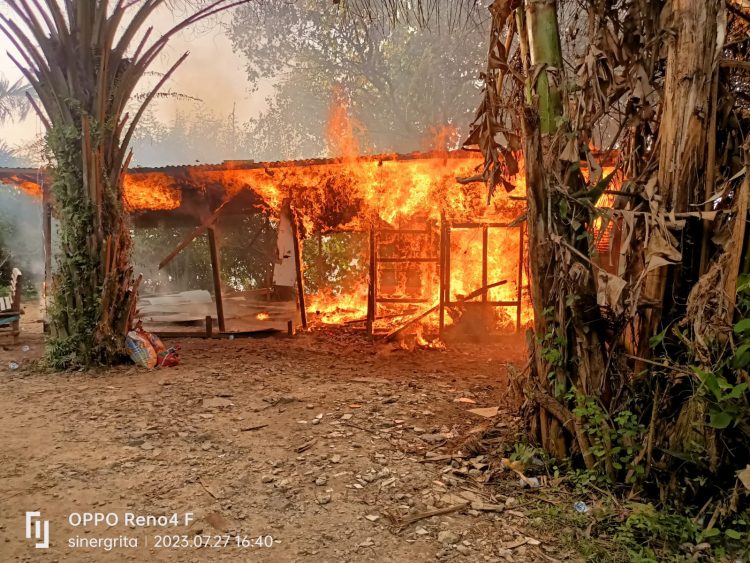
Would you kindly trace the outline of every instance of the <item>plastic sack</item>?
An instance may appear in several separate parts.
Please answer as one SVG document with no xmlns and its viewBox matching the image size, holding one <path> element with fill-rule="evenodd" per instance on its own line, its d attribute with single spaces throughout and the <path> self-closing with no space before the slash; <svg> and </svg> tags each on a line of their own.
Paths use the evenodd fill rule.
<svg viewBox="0 0 750 563">
<path fill-rule="evenodd" d="M 180 360 L 179 353 L 178 355 L 179 345 L 162 351 L 158 353 L 158 358 L 157 365 L 160 367 L 171 367 L 175 366 L 179 364 Z"/>
<path fill-rule="evenodd" d="M 126 340 L 129 356 L 136 365 L 150 369 L 154 368 L 157 363 L 157 354 L 149 339 L 135 331 L 130 331 L 127 335 Z"/>
<path fill-rule="evenodd" d="M 147 339 L 154 349 L 157 355 L 167 350 L 167 348 L 162 341 L 158 336 L 149 332 L 145 330 L 139 326 L 135 331 L 141 336 Z"/>
</svg>

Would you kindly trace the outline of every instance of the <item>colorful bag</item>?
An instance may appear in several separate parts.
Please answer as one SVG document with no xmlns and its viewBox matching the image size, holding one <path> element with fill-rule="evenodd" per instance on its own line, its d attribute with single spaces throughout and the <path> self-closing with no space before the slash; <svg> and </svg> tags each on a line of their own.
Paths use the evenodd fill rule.
<svg viewBox="0 0 750 563">
<path fill-rule="evenodd" d="M 136 365 L 150 369 L 154 368 L 157 364 L 157 354 L 149 340 L 147 338 L 135 331 L 131 331 L 127 334 L 126 343 L 130 357 Z"/>
<path fill-rule="evenodd" d="M 179 345 L 162 351 L 158 353 L 158 360 L 157 365 L 160 367 L 171 367 L 175 366 L 179 364 L 180 360 L 179 353 L 178 355 Z"/>
<path fill-rule="evenodd" d="M 139 335 L 147 339 L 155 350 L 157 354 L 159 354 L 167 350 L 167 348 L 162 341 L 158 336 L 149 332 L 145 330 L 139 325 L 135 330 Z"/>
</svg>

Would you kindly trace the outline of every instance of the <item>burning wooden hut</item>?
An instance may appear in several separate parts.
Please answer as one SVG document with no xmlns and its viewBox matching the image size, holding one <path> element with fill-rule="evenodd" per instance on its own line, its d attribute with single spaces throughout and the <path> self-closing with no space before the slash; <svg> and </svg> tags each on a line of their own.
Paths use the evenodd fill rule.
<svg viewBox="0 0 750 563">
<path fill-rule="evenodd" d="M 221 164 L 132 169 L 124 179 L 124 200 L 131 214 L 136 239 L 135 262 L 144 272 L 138 311 L 146 325 L 158 332 L 195 331 L 226 334 L 304 326 L 312 323 L 360 325 L 369 332 L 393 335 L 406 328 L 424 325 L 442 334 L 467 318 L 482 331 L 518 330 L 529 317 L 524 266 L 524 178 L 514 178 L 515 191 L 497 194 L 488 205 L 483 183 L 458 180 L 474 177 L 481 161 L 474 153 L 455 151 L 281 162 L 227 161 Z M 202 245 L 204 260 L 210 263 L 210 287 L 174 284 L 179 257 L 196 245 Z M 0 180 L 44 196 L 47 242 L 51 241 L 51 203 L 37 170 L 0 170 Z M 241 276 L 226 269 L 229 232 L 239 255 L 257 257 Z M 139 232 L 163 233 L 140 246 Z M 150 246 L 152 257 L 144 258 L 143 246 Z"/>
</svg>

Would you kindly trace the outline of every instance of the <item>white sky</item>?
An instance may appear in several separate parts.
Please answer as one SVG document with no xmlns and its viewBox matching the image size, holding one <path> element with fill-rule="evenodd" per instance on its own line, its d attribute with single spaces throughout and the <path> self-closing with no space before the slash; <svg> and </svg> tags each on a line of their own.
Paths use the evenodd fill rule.
<svg viewBox="0 0 750 563">
<path fill-rule="evenodd" d="M 236 102 L 237 123 L 241 123 L 265 108 L 265 99 L 271 92 L 270 84 L 262 84 L 258 91 L 250 93 L 246 76 L 244 55 L 233 53 L 230 39 L 225 36 L 221 21 L 228 21 L 232 14 L 228 13 L 199 24 L 194 28 L 185 30 L 173 38 L 150 70 L 165 71 L 186 50 L 191 54 L 162 89 L 202 99 L 205 108 L 220 116 L 229 115 Z M 42 127 L 37 117 L 30 115 L 24 122 L 0 124 L 0 138 L 12 146 L 32 140 L 42 132 Z M 190 112 L 196 106 L 194 102 L 166 98 L 152 102 L 152 107 L 162 121 L 170 122 L 178 110 L 184 113 Z M 0 35 L 0 73 L 13 82 L 22 76 L 5 53 L 13 48 L 5 36 Z M 167 6 L 155 12 L 153 36 L 158 37 L 157 32 L 164 31 L 181 19 L 182 11 L 174 14 Z M 148 90 L 145 84 L 139 91 Z M 9 13 L 6 6 L 4 13 Z"/>
</svg>

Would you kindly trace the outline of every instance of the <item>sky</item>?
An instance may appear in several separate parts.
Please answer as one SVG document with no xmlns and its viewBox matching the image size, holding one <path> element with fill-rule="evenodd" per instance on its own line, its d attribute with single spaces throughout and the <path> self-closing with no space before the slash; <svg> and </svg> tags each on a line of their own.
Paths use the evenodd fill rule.
<svg viewBox="0 0 750 563">
<path fill-rule="evenodd" d="M 163 89 L 201 99 L 203 106 L 218 116 L 230 115 L 236 103 L 236 119 L 239 124 L 266 108 L 265 99 L 271 92 L 271 85 L 267 83 L 261 84 L 255 92 L 250 92 L 250 86 L 246 77 L 244 56 L 233 52 L 230 40 L 225 36 L 222 24 L 232 17 L 228 13 L 183 31 L 172 39 L 151 69 L 157 71 L 165 71 L 184 51 L 189 51 L 190 55 Z M 30 141 L 44 132 L 38 117 L 31 115 L 23 122 L 0 124 L 0 139 L 13 146 Z M 187 113 L 196 109 L 196 102 L 166 98 L 154 101 L 152 106 L 160 120 L 170 122 L 178 111 Z M 8 39 L 0 34 L 0 73 L 13 82 L 22 76 L 5 53 L 14 50 Z M 165 31 L 180 20 L 185 11 L 174 12 L 168 4 L 155 13 L 153 37 L 160 31 Z M 146 91 L 146 84 L 142 89 L 137 91 Z M 3 10 L 7 15 L 8 11 L 6 6 Z"/>
</svg>

